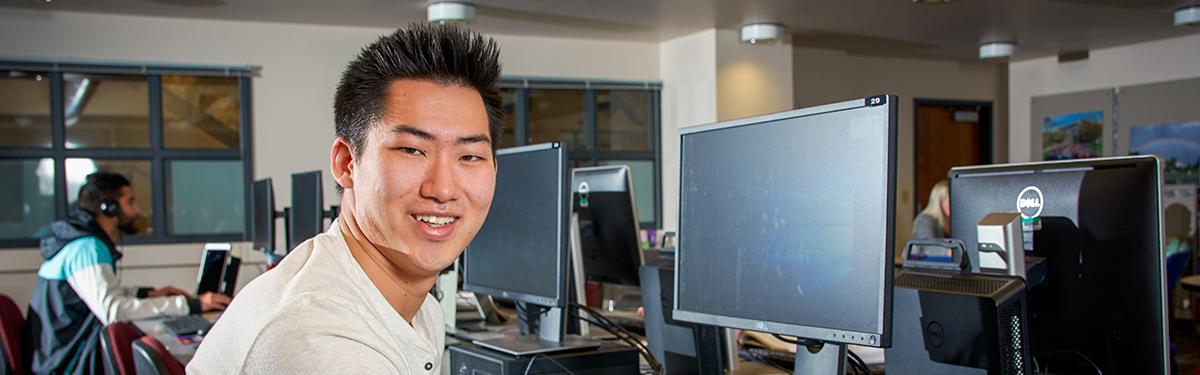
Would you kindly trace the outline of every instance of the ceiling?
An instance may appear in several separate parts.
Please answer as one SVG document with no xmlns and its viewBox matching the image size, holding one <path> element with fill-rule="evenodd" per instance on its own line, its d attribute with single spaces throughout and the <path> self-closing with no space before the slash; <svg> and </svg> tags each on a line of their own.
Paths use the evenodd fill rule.
<svg viewBox="0 0 1200 375">
<path fill-rule="evenodd" d="M 735 29 L 746 22 L 773 22 L 783 24 L 793 35 L 793 45 L 843 50 L 853 54 L 974 60 L 981 42 L 1004 40 L 1018 42 L 1017 60 L 1137 43 L 1200 32 L 1197 28 L 1179 28 L 1172 25 L 1173 10 L 1184 5 L 1200 5 L 1200 0 L 962 0 L 947 4 L 921 5 L 905 0 L 475 0 L 478 16 L 472 27 L 487 33 L 656 42 L 711 28 Z M 111 0 L 0 0 L 0 7 L 156 16 L 370 27 L 393 27 L 425 19 L 425 0 Z"/>
</svg>

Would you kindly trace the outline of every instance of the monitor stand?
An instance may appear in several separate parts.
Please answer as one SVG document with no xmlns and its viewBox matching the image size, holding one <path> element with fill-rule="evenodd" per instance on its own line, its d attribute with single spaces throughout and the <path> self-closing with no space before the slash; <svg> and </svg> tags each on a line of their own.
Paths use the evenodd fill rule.
<svg viewBox="0 0 1200 375">
<path fill-rule="evenodd" d="M 565 311 L 560 308 L 552 308 L 539 319 L 538 334 L 507 335 L 497 338 L 485 340 L 477 340 L 472 343 L 480 346 L 512 355 L 521 356 L 555 352 L 599 348 L 602 342 L 578 336 L 565 334 Z"/>
<path fill-rule="evenodd" d="M 807 345 L 801 344 L 797 346 L 794 368 L 794 374 L 844 374 L 846 369 L 847 351 L 847 346 L 844 344 L 840 344 L 817 341 L 815 345 Z"/>
</svg>

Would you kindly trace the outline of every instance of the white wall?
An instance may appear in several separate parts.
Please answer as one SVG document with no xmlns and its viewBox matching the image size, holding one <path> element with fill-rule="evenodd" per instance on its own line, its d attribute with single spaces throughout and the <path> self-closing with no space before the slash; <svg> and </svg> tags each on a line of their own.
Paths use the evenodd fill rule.
<svg viewBox="0 0 1200 375">
<path fill-rule="evenodd" d="M 678 214 L 678 169 L 679 129 L 688 126 L 716 122 L 718 110 L 717 93 L 717 60 L 716 43 L 717 31 L 711 29 L 662 42 L 659 47 L 660 63 L 659 68 L 663 86 L 661 101 L 662 107 L 661 131 L 662 143 L 661 149 L 662 161 L 662 227 L 672 231 L 677 228 Z"/>
<path fill-rule="evenodd" d="M 791 44 L 785 41 L 772 44 L 754 45 L 742 43 L 739 31 L 731 30 L 719 30 L 717 34 L 718 120 L 722 121 L 773 113 L 793 109 L 793 60 Z"/>
<path fill-rule="evenodd" d="M 95 61 L 158 62 L 167 64 L 252 65 L 261 67 L 261 75 L 253 79 L 254 178 L 274 178 L 277 207 L 283 207 L 290 201 L 289 175 L 295 172 L 328 168 L 328 154 L 333 136 L 332 98 L 342 69 L 362 47 L 390 29 L 126 16 L 0 9 L 0 57 Z M 658 44 L 500 35 L 494 35 L 502 47 L 502 64 L 505 75 L 609 79 L 614 80 L 659 80 Z M 173 284 L 187 288 L 195 282 L 195 264 L 199 259 L 199 245 L 128 246 L 125 264 L 182 265 L 172 272 L 132 269 L 125 273 L 126 282 L 136 280 L 154 284 Z M 0 293 L 8 294 L 24 304 L 33 283 L 33 272 L 41 260 L 32 249 L 22 250 L 0 250 Z M 334 203 L 336 197 L 332 180 L 326 171 L 326 203 Z M 242 273 L 244 281 L 257 273 Z"/>
<path fill-rule="evenodd" d="M 896 240 L 898 250 L 910 239 L 912 219 L 915 215 L 912 202 L 916 194 L 928 194 L 928 192 L 914 192 L 914 112 L 913 99 L 945 99 L 993 102 L 993 161 L 1001 162 L 1007 161 L 1007 102 L 1005 92 L 1004 66 L 986 63 L 849 55 L 841 51 L 806 48 L 793 48 L 795 106 L 799 108 L 864 97 L 885 92 L 899 96 L 899 107 Z"/>
<path fill-rule="evenodd" d="M 1010 135 L 1009 152 L 1011 160 L 1016 162 L 1037 160 L 1041 158 L 1031 148 L 1032 129 L 1030 107 L 1032 97 L 1131 85 L 1200 77 L 1200 35 L 1188 36 L 1091 51 L 1088 60 L 1060 64 L 1054 57 L 1010 63 L 1009 67 Z"/>
</svg>

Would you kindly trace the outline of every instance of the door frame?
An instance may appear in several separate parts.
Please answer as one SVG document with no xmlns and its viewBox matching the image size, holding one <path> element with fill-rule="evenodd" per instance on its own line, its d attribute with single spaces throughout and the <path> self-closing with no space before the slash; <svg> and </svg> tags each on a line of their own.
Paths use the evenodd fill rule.
<svg viewBox="0 0 1200 375">
<path fill-rule="evenodd" d="M 913 178 L 912 182 L 914 194 L 913 199 L 914 215 L 925 208 L 919 206 L 918 200 L 921 194 L 928 195 L 928 192 L 919 191 L 918 179 L 919 171 L 919 109 L 923 106 L 980 107 L 980 115 L 980 155 L 981 165 L 993 164 L 993 127 L 994 113 L 993 102 L 987 101 L 981 101 L 946 99 L 935 99 L 913 98 L 913 105 L 913 158 Z"/>
</svg>

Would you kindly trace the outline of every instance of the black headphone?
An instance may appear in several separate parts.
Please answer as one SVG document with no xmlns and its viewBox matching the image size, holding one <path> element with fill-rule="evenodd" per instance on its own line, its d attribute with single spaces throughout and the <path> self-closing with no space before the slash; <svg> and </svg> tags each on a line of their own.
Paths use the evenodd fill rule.
<svg viewBox="0 0 1200 375">
<path fill-rule="evenodd" d="M 99 212 L 104 215 L 110 217 L 117 217 L 120 212 L 120 206 L 116 201 L 108 199 L 100 201 L 98 208 Z"/>
</svg>

